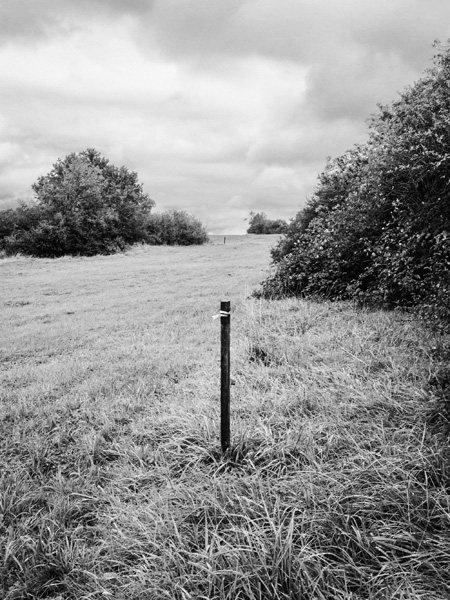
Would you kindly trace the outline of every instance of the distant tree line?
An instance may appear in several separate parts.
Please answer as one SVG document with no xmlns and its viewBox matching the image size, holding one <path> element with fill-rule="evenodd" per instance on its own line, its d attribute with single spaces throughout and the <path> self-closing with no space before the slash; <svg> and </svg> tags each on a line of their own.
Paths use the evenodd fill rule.
<svg viewBox="0 0 450 600">
<path fill-rule="evenodd" d="M 21 253 L 39 257 L 55 257 L 65 255 L 90 255 L 114 253 L 136 243 L 163 244 L 202 244 L 208 241 L 206 230 L 199 220 L 184 211 L 175 210 L 159 214 L 150 212 L 156 203 L 144 192 L 136 174 L 125 167 L 115 167 L 95 149 L 88 149 L 79 153 L 73 153 L 56 163 L 48 174 L 40 177 L 32 187 L 35 200 L 29 204 L 21 203 L 17 208 L 0 211 L 0 249 L 5 254 Z"/>
<path fill-rule="evenodd" d="M 249 225 L 247 232 L 249 234 L 278 234 L 285 233 L 288 228 L 287 222 L 280 219 L 276 220 L 269 220 L 264 212 L 250 212 Z"/>
<path fill-rule="evenodd" d="M 315 191 L 304 209 L 291 221 L 287 232 L 272 252 L 274 272 L 263 284 L 263 294 L 268 297 L 292 295 L 350 299 L 390 307 L 415 307 L 432 317 L 450 321 L 450 50 L 437 44 L 437 54 L 434 58 L 434 67 L 412 86 L 405 89 L 398 100 L 383 106 L 371 117 L 367 143 L 355 146 L 343 155 L 328 162 Z"/>
</svg>

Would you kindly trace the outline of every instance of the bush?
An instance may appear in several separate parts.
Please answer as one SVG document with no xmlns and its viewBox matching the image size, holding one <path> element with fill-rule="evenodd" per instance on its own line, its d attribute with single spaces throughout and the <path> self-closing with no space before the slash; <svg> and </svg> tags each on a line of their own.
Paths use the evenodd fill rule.
<svg viewBox="0 0 450 600">
<path fill-rule="evenodd" d="M 2 250 L 7 254 L 22 252 L 29 254 L 24 248 L 25 244 L 25 238 L 30 230 L 37 226 L 43 216 L 43 209 L 37 205 L 27 205 L 23 202 L 15 209 L 9 209 L 0 211 L 0 250 Z"/>
<path fill-rule="evenodd" d="M 206 230 L 200 221 L 196 218 L 184 211 L 178 210 L 173 210 L 162 213 L 152 213 L 148 219 L 146 239 L 147 243 L 155 245 L 190 245 L 207 243 L 209 240 Z"/>
<path fill-rule="evenodd" d="M 63 160 L 58 160 L 50 173 L 40 178 L 32 187 L 35 193 L 35 203 L 28 206 L 22 203 L 18 208 L 0 211 L 0 251 L 6 254 L 22 253 L 39 257 L 55 257 L 65 255 L 85 255 L 108 254 L 122 250 L 132 244 L 140 242 L 155 244 L 181 245 L 202 244 L 208 241 L 207 233 L 200 221 L 184 211 L 175 210 L 159 214 L 150 214 L 155 203 L 144 193 L 135 173 L 124 167 L 117 168 L 92 148 L 77 154 L 73 152 Z"/>
<path fill-rule="evenodd" d="M 287 225 L 286 221 L 280 220 L 271 220 L 267 218 L 265 212 L 257 212 L 259 213 L 250 212 L 249 226 L 246 233 L 251 234 L 279 234 L 287 232 Z"/>
<path fill-rule="evenodd" d="M 392 307 L 417 307 L 450 322 L 450 246 L 447 239 L 450 234 L 450 195 L 448 183 L 450 179 L 450 49 L 439 47 L 434 68 L 426 72 L 425 76 L 401 94 L 400 99 L 388 106 L 381 106 L 369 123 L 369 138 L 366 144 L 355 147 L 337 159 L 329 160 L 312 197 L 290 224 L 287 232 L 272 253 L 274 272 L 263 284 L 263 294 L 267 296 L 292 295 L 317 295 L 343 299 L 350 298 L 363 302 Z"/>
<path fill-rule="evenodd" d="M 137 174 L 124 167 L 119 168 L 112 165 L 93 148 L 77 154 L 73 153 L 56 163 L 48 174 L 39 178 L 32 187 L 35 194 L 35 203 L 32 207 L 23 205 L 15 210 L 4 211 L 0 215 L 0 247 L 8 253 L 20 252 L 36 256 L 57 257 L 65 254 L 80 255 L 109 254 L 136 242 L 145 241 L 147 220 L 154 203 L 143 191 L 137 179 Z"/>
</svg>

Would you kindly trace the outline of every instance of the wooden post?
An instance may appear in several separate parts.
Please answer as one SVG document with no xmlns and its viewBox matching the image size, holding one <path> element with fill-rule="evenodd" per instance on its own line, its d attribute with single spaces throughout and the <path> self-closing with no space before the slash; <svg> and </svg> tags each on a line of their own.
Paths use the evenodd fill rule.
<svg viewBox="0 0 450 600">
<path fill-rule="evenodd" d="M 226 242 L 226 237 L 224 237 L 224 245 Z"/>
<path fill-rule="evenodd" d="M 222 452 L 225 453 L 230 446 L 230 301 L 225 301 L 220 304 L 221 328 L 221 442 Z"/>
</svg>

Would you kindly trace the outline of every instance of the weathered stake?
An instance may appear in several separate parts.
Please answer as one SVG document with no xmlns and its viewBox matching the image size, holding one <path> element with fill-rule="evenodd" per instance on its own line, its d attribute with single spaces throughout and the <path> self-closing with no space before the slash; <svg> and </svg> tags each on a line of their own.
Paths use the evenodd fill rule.
<svg viewBox="0 0 450 600">
<path fill-rule="evenodd" d="M 230 301 L 223 301 L 220 306 L 221 324 L 221 442 L 222 452 L 225 453 L 230 446 Z"/>
</svg>

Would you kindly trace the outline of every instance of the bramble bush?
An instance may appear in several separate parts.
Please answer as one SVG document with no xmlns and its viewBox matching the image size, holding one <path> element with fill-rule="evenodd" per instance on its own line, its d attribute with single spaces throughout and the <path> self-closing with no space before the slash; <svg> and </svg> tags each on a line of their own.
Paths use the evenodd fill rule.
<svg viewBox="0 0 450 600">
<path fill-rule="evenodd" d="M 370 118 L 368 142 L 355 147 L 340 157 L 328 160 L 315 191 L 305 207 L 291 222 L 286 233 L 272 252 L 274 271 L 263 283 L 263 295 L 270 297 L 289 295 L 313 295 L 339 299 L 349 299 L 389 307 L 417 307 L 443 322 L 450 322 L 450 247 L 449 243 L 450 229 L 450 48 L 436 44 L 438 52 L 434 59 L 434 67 L 412 86 L 404 90 L 399 99 L 388 106 L 379 106 L 379 112 Z"/>
</svg>

